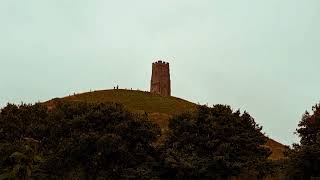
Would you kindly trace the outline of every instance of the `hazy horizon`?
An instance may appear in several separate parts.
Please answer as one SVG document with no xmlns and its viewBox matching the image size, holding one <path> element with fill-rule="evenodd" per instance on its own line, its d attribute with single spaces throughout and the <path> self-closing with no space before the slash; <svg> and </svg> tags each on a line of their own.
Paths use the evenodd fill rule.
<svg viewBox="0 0 320 180">
<path fill-rule="evenodd" d="M 317 82 L 317 71 L 320 64 L 320 21 L 320 1 L 314 0 L 303 1 L 287 0 L 251 1 L 247 0 L 235 1 L 226 0 L 178 1 L 167 0 L 151 2 L 147 0 L 133 1 L 104 1 L 36 0 L 22 1 L 0 0 L 0 77 L 0 107 L 5 106 L 7 102 L 18 103 L 22 102 L 31 103 L 66 96 L 70 94 L 101 89 L 111 89 L 118 84 L 121 88 L 149 90 L 152 62 L 162 60 L 170 62 L 172 86 L 172 95 L 197 103 L 206 104 L 228 104 L 235 110 L 248 111 L 263 128 L 267 135 L 284 144 L 298 142 L 297 136 L 293 134 L 304 112 L 320 101 L 320 86 Z"/>
</svg>

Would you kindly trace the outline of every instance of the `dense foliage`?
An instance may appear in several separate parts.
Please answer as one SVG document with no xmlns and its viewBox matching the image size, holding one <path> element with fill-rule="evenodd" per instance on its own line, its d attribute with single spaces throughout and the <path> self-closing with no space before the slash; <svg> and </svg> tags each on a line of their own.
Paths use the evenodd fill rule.
<svg viewBox="0 0 320 180">
<path fill-rule="evenodd" d="M 169 127 L 171 131 L 165 143 L 163 153 L 164 165 L 168 175 L 180 179 L 192 178 L 193 179 L 212 179 L 220 177 L 237 176 L 243 174 L 262 175 L 271 172 L 264 168 L 268 163 L 266 160 L 270 153 L 269 149 L 263 146 L 267 139 L 261 132 L 261 127 L 255 123 L 254 119 L 247 113 L 241 115 L 239 111 L 233 112 L 229 106 L 217 105 L 212 108 L 204 106 L 200 106 L 196 114 L 187 113 L 176 117 L 171 120 Z"/>
<path fill-rule="evenodd" d="M 111 179 L 122 179 L 143 177 L 150 178 L 153 176 L 153 159 L 155 150 L 152 144 L 160 134 L 160 130 L 158 126 L 147 120 L 146 117 L 141 117 L 125 111 L 121 105 L 113 104 L 109 105 L 101 104 L 88 104 L 84 103 L 76 104 L 69 104 L 61 103 L 51 110 L 39 104 L 35 105 L 20 105 L 22 106 L 9 105 L 1 110 L 0 119 L 0 135 L 1 139 L 0 144 L 0 178 L 16 179 L 19 178 L 32 177 L 36 179 L 59 179 L 63 178 L 72 179 L 97 179 L 107 177 Z"/>
<path fill-rule="evenodd" d="M 306 178 L 311 177 L 320 177 L 320 104 L 316 104 L 312 109 L 312 115 L 308 112 L 305 113 L 302 118 L 298 125 L 297 133 L 301 139 L 299 144 L 294 144 L 292 149 L 288 152 L 289 159 L 288 164 L 288 172 L 287 170 L 288 175 L 296 177 L 302 177 Z"/>
<path fill-rule="evenodd" d="M 214 179 L 220 177 L 235 176 L 243 174 L 264 175 L 271 172 L 270 163 L 267 158 L 270 154 L 269 150 L 263 146 L 267 139 L 261 132 L 261 128 L 248 113 L 233 112 L 229 106 L 217 105 L 212 108 L 200 106 L 197 112 L 178 115 L 170 120 L 169 131 L 162 145 L 158 140 L 161 134 L 160 127 L 147 119 L 147 115 L 139 115 L 128 112 L 122 105 L 113 104 L 72 103 L 60 102 L 49 108 L 43 104 L 27 105 L 23 104 L 18 106 L 9 104 L 0 111 L 0 179 L 191 179 L 197 179 L 201 178 Z"/>
</svg>

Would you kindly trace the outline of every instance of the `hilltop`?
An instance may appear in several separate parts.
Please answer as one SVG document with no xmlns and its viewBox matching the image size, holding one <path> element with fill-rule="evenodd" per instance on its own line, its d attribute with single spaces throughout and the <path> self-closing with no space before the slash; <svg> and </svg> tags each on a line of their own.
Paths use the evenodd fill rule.
<svg viewBox="0 0 320 180">
<path fill-rule="evenodd" d="M 105 90 L 89 92 L 80 94 L 76 94 L 72 96 L 68 96 L 63 98 L 57 98 L 46 102 L 49 107 L 54 106 L 56 100 L 62 100 L 72 102 L 79 102 L 102 103 L 107 103 L 111 102 L 123 104 L 126 108 L 134 112 L 139 113 L 147 113 L 149 118 L 158 124 L 161 128 L 164 134 L 166 132 L 169 120 L 174 115 L 189 111 L 196 111 L 197 104 L 175 97 L 166 97 L 151 93 L 142 91 L 126 90 L 118 89 L 120 90 Z M 284 157 L 283 153 L 285 146 L 280 143 L 273 140 L 270 138 L 266 144 L 273 152 L 269 158 L 273 160 L 280 159 Z"/>
</svg>

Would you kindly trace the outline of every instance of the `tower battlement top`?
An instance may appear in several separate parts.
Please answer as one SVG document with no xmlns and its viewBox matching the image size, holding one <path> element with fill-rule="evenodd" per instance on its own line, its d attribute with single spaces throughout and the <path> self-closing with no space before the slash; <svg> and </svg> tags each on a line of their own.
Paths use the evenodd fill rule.
<svg viewBox="0 0 320 180">
<path fill-rule="evenodd" d="M 167 65 L 169 65 L 169 63 L 161 60 L 158 61 L 153 63 L 154 64 Z"/>
</svg>

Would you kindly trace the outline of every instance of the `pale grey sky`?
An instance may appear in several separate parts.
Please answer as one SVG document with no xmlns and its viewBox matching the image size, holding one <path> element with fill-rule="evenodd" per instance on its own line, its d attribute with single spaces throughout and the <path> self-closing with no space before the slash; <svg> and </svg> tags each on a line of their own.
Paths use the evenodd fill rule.
<svg viewBox="0 0 320 180">
<path fill-rule="evenodd" d="M 84 92 L 93 89 L 108 89 L 119 83 L 120 87 L 148 90 L 151 73 L 151 63 L 159 59 L 169 61 L 171 65 L 173 95 L 195 102 L 214 104 L 229 104 L 235 109 L 247 110 L 264 129 L 269 136 L 285 144 L 289 144 L 298 140 L 293 133 L 304 111 L 319 101 L 320 87 L 318 75 L 320 64 L 320 0 L 165 0 L 158 1 L 150 0 L 112 0 L 0 0 L 0 106 L 4 106 L 8 102 L 28 102 L 44 101 L 56 97 L 62 97 L 75 92 Z"/>
</svg>

